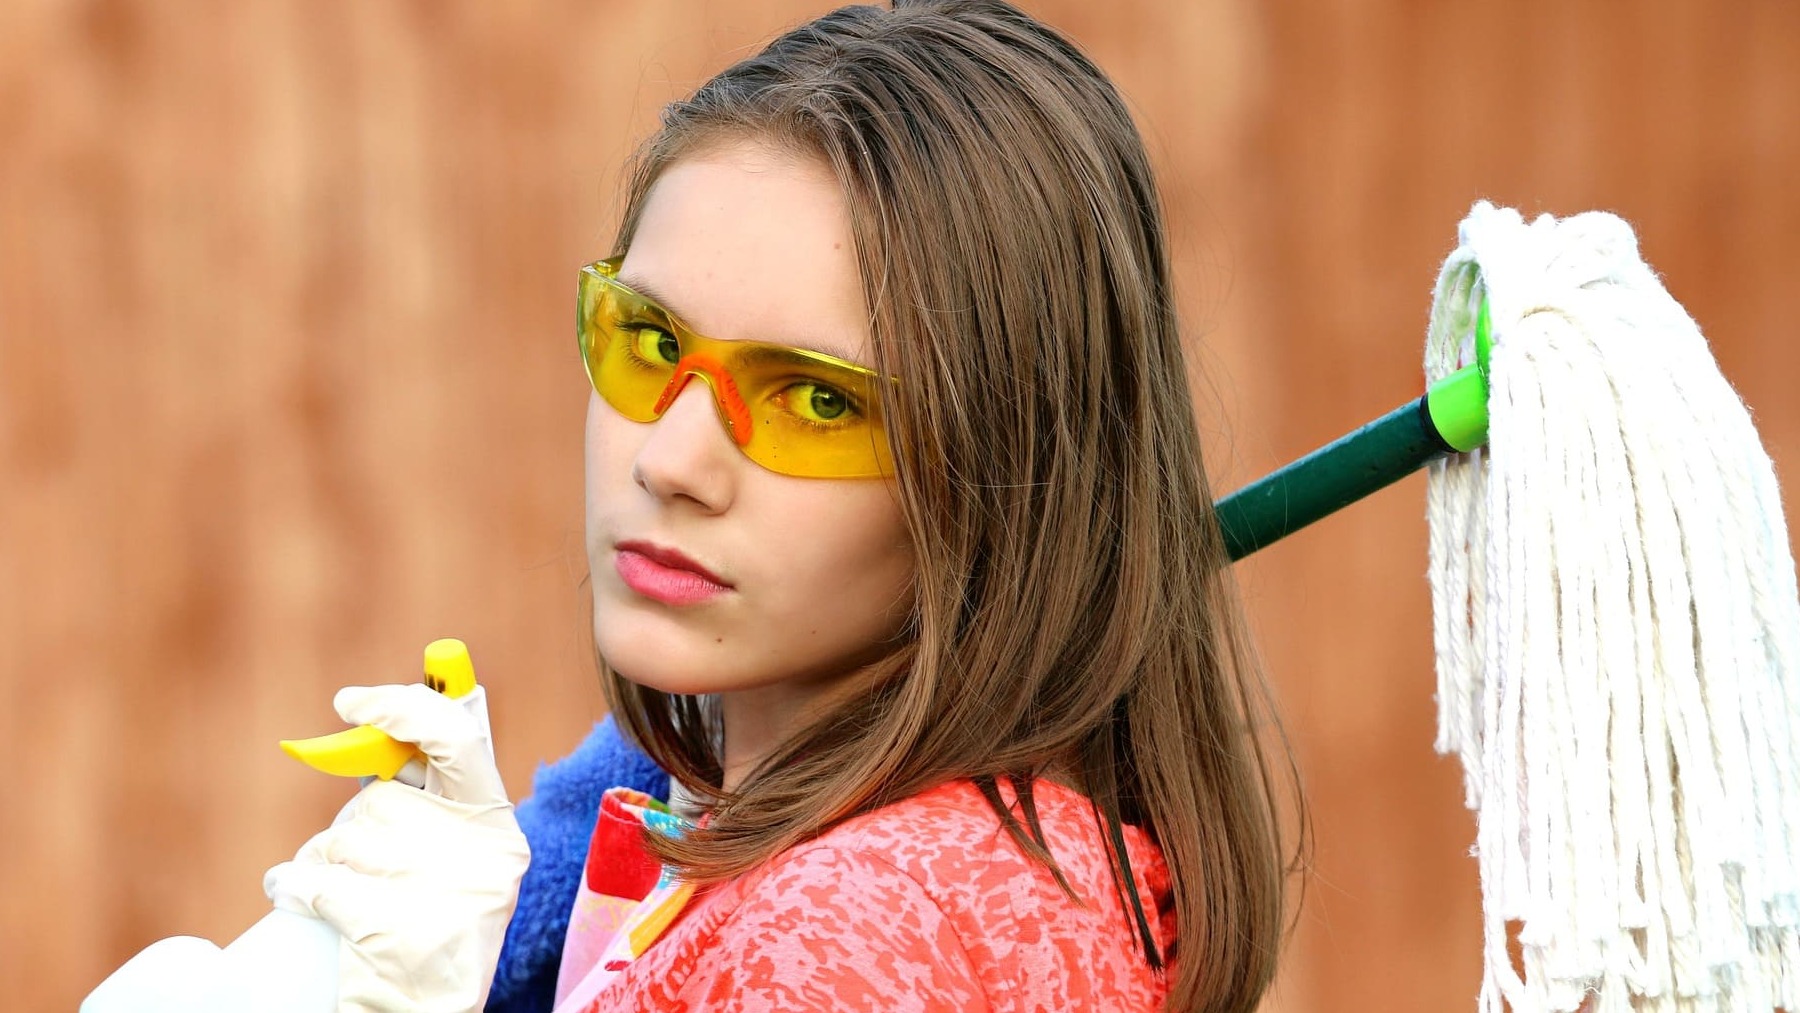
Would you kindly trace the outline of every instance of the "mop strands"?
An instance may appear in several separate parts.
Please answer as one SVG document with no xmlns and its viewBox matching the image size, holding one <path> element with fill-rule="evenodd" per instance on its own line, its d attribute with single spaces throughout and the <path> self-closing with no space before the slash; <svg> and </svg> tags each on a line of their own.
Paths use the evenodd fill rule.
<svg viewBox="0 0 1800 1013">
<path fill-rule="evenodd" d="M 1485 939 L 1480 1011 L 1620 1011 L 1800 1011 L 1800 600 L 1774 473 L 1742 403 L 1721 375 L 1696 325 L 1640 258 L 1631 228 L 1608 213 L 1532 221 L 1482 202 L 1465 219 L 1437 287 L 1424 361 L 1431 382 L 1475 361 L 1475 326 L 1484 297 L 1491 312 L 1487 447 L 1430 465 L 1428 503 L 1440 723 L 1437 750 L 1462 757 L 1467 804 L 1476 811 Z M 1519 965 L 1509 951 L 1509 927 L 1516 929 Z"/>
</svg>

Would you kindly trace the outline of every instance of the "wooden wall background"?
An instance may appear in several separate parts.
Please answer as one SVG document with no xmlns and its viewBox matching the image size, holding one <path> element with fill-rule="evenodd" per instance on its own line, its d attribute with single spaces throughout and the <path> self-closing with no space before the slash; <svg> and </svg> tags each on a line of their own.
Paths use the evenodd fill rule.
<svg viewBox="0 0 1800 1013">
<path fill-rule="evenodd" d="M 498 4 L 9 0 L 0 7 L 0 771 L 0 973 L 9 1010 L 68 1009 L 112 968 L 153 939 L 183 932 L 226 942 L 265 911 L 259 876 L 325 822 L 347 789 L 280 756 L 273 740 L 335 729 L 329 693 L 340 684 L 416 678 L 419 648 L 438 635 L 465 637 L 491 687 L 503 769 L 516 795 L 602 713 L 582 631 L 579 456 L 585 387 L 568 332 L 574 269 L 607 245 L 619 164 L 663 104 L 820 3 L 791 0 Z M 1800 346 L 1793 334 L 1800 212 L 1800 7 L 1784 0 L 1519 0 L 1503 6 L 1384 0 L 1029 2 L 1089 48 L 1133 100 L 1165 178 L 1186 313 L 1202 355 L 1212 469 L 1226 489 L 1416 394 L 1423 325 L 1435 272 L 1469 203 L 1480 196 L 1534 210 L 1617 209 L 1637 224 L 1647 256 L 1705 327 L 1787 476 L 1800 470 Z M 1421 481 L 1417 478 L 1250 561 L 1241 571 L 1315 806 L 1317 867 L 1273 1009 L 1302 1011 L 1469 1009 L 1479 970 L 1476 876 L 1455 761 L 1435 757 Z"/>
</svg>

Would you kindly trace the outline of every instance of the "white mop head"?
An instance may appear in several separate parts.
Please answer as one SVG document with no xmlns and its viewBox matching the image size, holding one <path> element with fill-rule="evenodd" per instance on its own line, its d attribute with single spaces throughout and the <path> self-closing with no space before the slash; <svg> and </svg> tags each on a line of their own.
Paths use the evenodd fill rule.
<svg viewBox="0 0 1800 1013">
<path fill-rule="evenodd" d="M 1486 941 L 1481 1013 L 1553 1011 L 1758 1011 L 1800 1007 L 1800 600 L 1774 472 L 1743 404 L 1721 375 L 1696 325 L 1640 257 L 1632 230 L 1616 216 L 1598 213 L 1531 221 L 1483 202 L 1471 209 L 1438 282 L 1424 361 L 1431 382 L 1474 360 L 1473 319 L 1485 291 L 1492 319 L 1489 447 L 1432 465 L 1428 488 L 1440 723 L 1438 750 L 1460 754 L 1477 829 Z M 1508 923 L 1518 930 L 1519 967 L 1508 952 Z"/>
</svg>

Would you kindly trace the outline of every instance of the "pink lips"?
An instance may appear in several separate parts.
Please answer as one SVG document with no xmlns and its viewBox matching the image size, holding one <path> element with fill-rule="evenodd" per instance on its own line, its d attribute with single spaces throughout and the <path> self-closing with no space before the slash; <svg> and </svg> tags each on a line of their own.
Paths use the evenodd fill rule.
<svg viewBox="0 0 1800 1013">
<path fill-rule="evenodd" d="M 696 562 L 676 551 L 639 541 L 628 541 L 617 544 L 614 560 L 616 570 L 627 587 L 645 597 L 671 605 L 688 605 L 704 602 L 731 589 L 729 585 Z"/>
</svg>

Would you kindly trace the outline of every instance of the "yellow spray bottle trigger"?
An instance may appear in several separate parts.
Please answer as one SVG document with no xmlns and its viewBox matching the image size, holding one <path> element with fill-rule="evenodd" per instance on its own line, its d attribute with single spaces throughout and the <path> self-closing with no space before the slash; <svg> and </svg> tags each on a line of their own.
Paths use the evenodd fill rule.
<svg viewBox="0 0 1800 1013">
<path fill-rule="evenodd" d="M 325 773 L 350 777 L 375 776 L 389 781 L 411 760 L 422 756 L 414 744 L 400 742 L 375 727 L 364 725 L 327 735 L 299 740 L 282 740 L 278 745 L 289 755 Z M 453 698 L 466 697 L 477 685 L 467 646 L 458 639 L 440 639 L 429 644 L 424 651 L 423 682 L 433 690 Z"/>
</svg>

